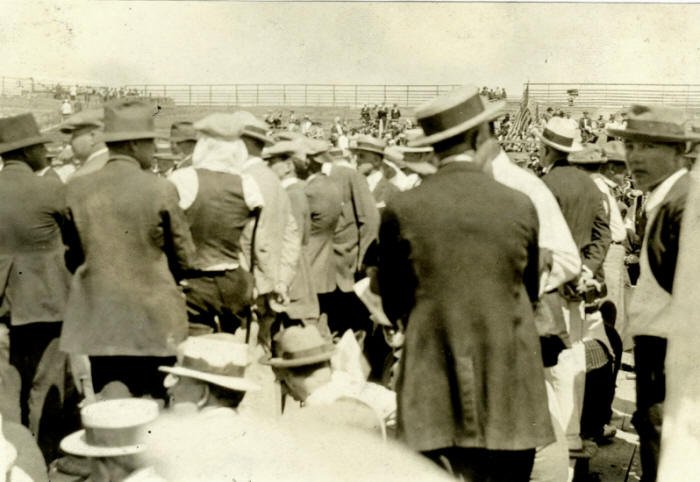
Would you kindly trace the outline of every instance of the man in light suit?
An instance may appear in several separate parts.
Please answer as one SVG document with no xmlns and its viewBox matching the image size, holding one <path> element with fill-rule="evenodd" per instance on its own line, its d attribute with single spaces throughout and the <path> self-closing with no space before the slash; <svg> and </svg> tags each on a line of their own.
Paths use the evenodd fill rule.
<svg viewBox="0 0 700 482">
<path fill-rule="evenodd" d="M 387 179 L 384 172 L 385 168 L 383 162 L 386 147 L 384 141 L 368 136 L 359 136 L 355 145 L 351 150 L 357 157 L 357 166 L 367 165 L 369 170 L 367 177 L 369 188 L 374 198 L 378 208 L 384 207 L 388 198 L 400 190 Z"/>
<path fill-rule="evenodd" d="M 62 182 L 55 177 L 39 176 L 35 173 L 46 167 L 46 149 L 44 145 L 49 140 L 41 135 L 33 115 L 28 113 L 0 120 L 0 152 L 4 161 L 4 167 L 0 174 L 0 227 L 0 303 L 10 309 L 10 361 L 21 375 L 21 417 L 24 424 L 28 423 L 28 400 L 37 368 L 44 352 L 51 341 L 60 335 L 70 276 L 63 263 L 63 248 L 60 228 L 63 222 L 64 195 Z"/>
<path fill-rule="evenodd" d="M 529 481 L 536 449 L 554 440 L 547 402 L 542 361 L 533 312 L 539 289 L 538 222 L 535 208 L 527 196 L 500 184 L 484 171 L 485 164 L 477 148 L 484 142 L 481 126 L 499 115 L 504 103 L 485 104 L 475 87 L 464 87 L 419 108 L 415 113 L 426 135 L 413 141 L 414 145 L 432 145 L 441 164 L 437 172 L 416 188 L 400 193 L 387 202 L 379 234 L 379 261 L 378 280 L 384 309 L 390 320 L 403 320 L 407 329 L 397 385 L 398 403 L 397 435 L 411 447 L 435 461 L 447 460 L 453 472 L 468 481 Z"/>
<path fill-rule="evenodd" d="M 102 125 L 103 109 L 88 109 L 72 116 L 59 128 L 62 133 L 70 135 L 70 143 L 74 156 L 80 163 L 80 167 L 70 175 L 69 180 L 97 171 L 105 166 L 109 157 L 108 150 L 102 138 Z"/>
<path fill-rule="evenodd" d="M 174 364 L 177 346 L 187 335 L 187 317 L 184 299 L 175 282 L 189 267 L 194 247 L 184 214 L 179 206 L 176 188 L 171 183 L 148 172 L 151 167 L 155 134 L 151 104 L 142 101 L 125 99 L 105 105 L 104 138 L 110 151 L 110 157 L 104 168 L 90 175 L 77 178 L 66 186 L 67 222 L 63 232 L 67 246 L 66 261 L 69 269 L 74 272 L 61 335 L 61 349 L 67 353 L 89 354 L 94 388 L 98 391 L 111 381 L 122 381 L 135 396 L 149 395 L 164 399 L 163 376 L 157 366 Z"/>
</svg>

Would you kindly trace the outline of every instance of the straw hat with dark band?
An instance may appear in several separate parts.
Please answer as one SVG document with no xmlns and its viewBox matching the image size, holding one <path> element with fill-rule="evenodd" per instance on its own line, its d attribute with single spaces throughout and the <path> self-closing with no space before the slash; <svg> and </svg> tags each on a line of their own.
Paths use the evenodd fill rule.
<svg viewBox="0 0 700 482">
<path fill-rule="evenodd" d="M 695 142 L 700 141 L 700 134 L 693 132 L 692 127 L 687 121 L 685 114 L 681 110 L 664 106 L 646 105 L 634 105 L 628 110 L 629 115 L 625 129 L 607 129 L 609 136 L 619 137 L 635 141 L 640 141 L 664 143 L 672 143 Z"/>
</svg>

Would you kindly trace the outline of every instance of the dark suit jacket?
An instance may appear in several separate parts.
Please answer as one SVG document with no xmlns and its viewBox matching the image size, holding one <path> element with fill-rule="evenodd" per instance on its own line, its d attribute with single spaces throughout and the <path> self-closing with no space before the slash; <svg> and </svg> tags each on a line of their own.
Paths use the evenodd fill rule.
<svg viewBox="0 0 700 482">
<path fill-rule="evenodd" d="M 609 225 L 609 216 L 606 211 L 604 194 L 598 189 L 588 174 L 573 166 L 557 163 L 542 179 L 553 193 L 558 202 L 576 244 L 580 251 L 582 263 L 590 269 L 594 274 L 601 270 L 609 247 L 612 240 Z"/>
<path fill-rule="evenodd" d="M 184 297 L 178 289 L 173 273 L 187 269 L 194 247 L 185 216 L 178 205 L 178 195 L 174 184 L 141 169 L 136 160 L 128 157 L 112 155 L 104 168 L 89 175 L 74 179 L 67 186 L 67 223 L 63 235 L 68 246 L 67 264 L 74 272 L 61 338 L 61 349 L 66 352 L 93 355 L 168 356 L 176 354 L 176 347 L 187 336 L 187 319 Z"/>
<path fill-rule="evenodd" d="M 335 183 L 324 174 L 320 173 L 306 183 L 305 192 L 307 197 L 311 220 L 308 242 L 304 248 L 311 267 L 311 274 L 316 294 L 333 292 L 336 287 L 336 265 L 333 248 L 333 239 L 342 211 L 342 199 L 341 194 Z"/>
<path fill-rule="evenodd" d="M 333 165 L 328 178 L 334 181 L 341 194 L 342 200 L 342 213 L 337 226 L 333 242 L 336 261 L 336 282 L 339 289 L 344 292 L 352 291 L 355 280 L 355 273 L 359 270 L 361 261 L 369 244 L 376 238 L 379 222 L 379 214 L 365 178 L 355 170 L 349 167 L 340 165 Z"/>
<path fill-rule="evenodd" d="M 63 185 L 59 179 L 49 176 L 39 177 L 26 163 L 6 159 L 4 168 L 0 173 L 0 258 L 0 301 L 4 296 L 11 313 L 11 325 L 21 325 L 34 322 L 62 321 L 67 298 L 70 275 L 63 262 L 64 248 L 61 239 L 60 226 L 63 218 L 64 198 Z"/>
<path fill-rule="evenodd" d="M 372 193 L 377 204 L 385 205 L 389 198 L 400 191 L 396 186 L 387 179 L 382 177 L 375 187 Z"/>
<path fill-rule="evenodd" d="M 393 320 L 406 319 L 406 336 L 398 385 L 398 434 L 415 450 L 424 451 L 453 446 L 509 450 L 521 450 L 549 444 L 554 439 L 547 403 L 538 336 L 534 323 L 532 304 L 538 296 L 538 222 L 535 208 L 526 196 L 498 183 L 469 163 L 453 163 L 445 166 L 415 189 L 397 194 L 391 199 L 383 212 L 379 240 L 379 284 L 385 312 Z"/>
<path fill-rule="evenodd" d="M 649 227 L 646 248 L 649 261 L 649 265 L 654 276 L 661 287 L 668 292 L 672 293 L 679 248 L 680 231 L 690 184 L 689 173 L 677 180 L 659 207 L 657 213 Z"/>
</svg>

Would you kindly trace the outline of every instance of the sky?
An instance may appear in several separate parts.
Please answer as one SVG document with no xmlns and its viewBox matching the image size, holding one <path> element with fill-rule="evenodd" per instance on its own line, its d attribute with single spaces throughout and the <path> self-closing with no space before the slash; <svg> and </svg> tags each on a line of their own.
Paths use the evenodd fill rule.
<svg viewBox="0 0 700 482">
<path fill-rule="evenodd" d="M 696 83 L 700 83 L 700 5 L 451 3 L 263 2 L 162 2 L 0 1 L 0 73 L 5 76 L 78 81 L 112 85 L 154 83 L 352 83 L 375 84 L 469 84 L 507 87 L 510 92 L 519 92 L 525 82 Z"/>
</svg>

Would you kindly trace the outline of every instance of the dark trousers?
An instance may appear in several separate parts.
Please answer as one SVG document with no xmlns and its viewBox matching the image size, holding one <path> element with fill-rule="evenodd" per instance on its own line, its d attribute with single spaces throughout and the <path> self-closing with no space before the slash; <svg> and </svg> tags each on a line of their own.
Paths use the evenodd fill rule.
<svg viewBox="0 0 700 482">
<path fill-rule="evenodd" d="M 37 368 L 46 349 L 50 342 L 60 336 L 62 322 L 37 322 L 24 325 L 9 327 L 9 355 L 10 363 L 19 371 L 21 382 L 20 400 L 21 418 L 22 424 L 28 426 L 29 409 L 28 404 L 29 398 Z"/>
<path fill-rule="evenodd" d="M 581 437 L 586 438 L 595 439 L 603 436 L 604 425 L 610 421 L 611 399 L 611 393 L 614 398 L 615 384 L 613 373 L 613 364 L 610 360 L 605 366 L 589 371 L 586 375 L 584 396 L 580 426 Z"/>
<path fill-rule="evenodd" d="M 158 366 L 171 366 L 175 364 L 177 357 L 131 356 L 90 356 L 92 380 L 95 392 L 101 391 L 108 383 L 116 381 L 124 383 L 134 397 L 141 397 L 147 395 L 157 399 L 167 399 L 167 392 L 163 384 L 166 374 L 158 370 Z"/>
<path fill-rule="evenodd" d="M 210 328 L 216 332 L 224 332 L 233 333 L 240 327 L 246 324 L 247 317 L 252 303 L 253 285 L 253 278 L 249 273 L 240 269 L 208 273 L 202 272 L 192 277 L 187 278 L 184 290 L 186 298 L 189 322 L 193 325 L 203 325 Z"/>
<path fill-rule="evenodd" d="M 529 482 L 535 458 L 535 449 L 516 451 L 488 450 L 481 448 L 471 448 L 451 447 L 422 453 L 437 464 L 451 472 L 456 477 L 462 477 L 465 482 Z"/>
<path fill-rule="evenodd" d="M 665 399 L 665 371 L 664 367 L 666 354 L 667 342 L 664 338 L 649 336 L 638 336 L 634 338 L 635 346 L 634 350 L 636 381 L 636 410 L 632 420 L 640 439 L 640 459 L 642 467 L 642 482 L 652 482 L 656 480 L 659 459 L 663 412 L 663 403 Z"/>
</svg>

